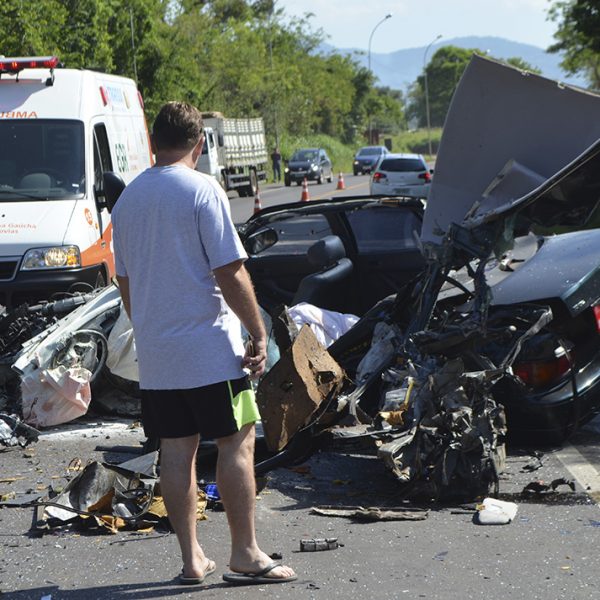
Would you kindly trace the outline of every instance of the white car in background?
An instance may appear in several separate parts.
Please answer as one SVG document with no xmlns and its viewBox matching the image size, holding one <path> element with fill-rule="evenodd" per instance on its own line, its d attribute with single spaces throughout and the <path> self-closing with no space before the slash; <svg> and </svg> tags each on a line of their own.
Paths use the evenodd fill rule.
<svg viewBox="0 0 600 600">
<path fill-rule="evenodd" d="M 419 154 L 398 154 L 390 153 L 381 157 L 374 169 L 370 182 L 370 195 L 382 195 L 405 196 L 421 198 L 427 198 L 431 182 L 433 170 L 429 168 L 423 156 Z"/>
</svg>

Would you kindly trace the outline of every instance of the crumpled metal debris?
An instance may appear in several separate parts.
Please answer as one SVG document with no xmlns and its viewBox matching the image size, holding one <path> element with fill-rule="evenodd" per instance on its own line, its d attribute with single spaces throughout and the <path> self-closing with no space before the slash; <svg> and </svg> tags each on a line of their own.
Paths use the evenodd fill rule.
<svg viewBox="0 0 600 600">
<path fill-rule="evenodd" d="M 423 520 L 428 517 L 428 510 L 410 507 L 386 507 L 374 506 L 370 507 L 354 506 L 318 506 L 311 509 L 311 514 L 333 517 L 341 517 L 350 518 L 362 521 L 372 521 Z"/>
<path fill-rule="evenodd" d="M 300 539 L 300 552 L 308 552 L 323 551 L 337 549 L 340 545 L 337 538 L 314 538 L 310 539 Z"/>
<path fill-rule="evenodd" d="M 555 492 L 559 486 L 568 486 L 574 493 L 575 489 L 575 481 L 570 479 L 563 478 L 562 477 L 556 479 L 549 483 L 539 480 L 531 482 L 524 487 L 521 493 L 524 496 L 530 496 L 543 495 L 549 493 Z"/>
<path fill-rule="evenodd" d="M 23 422 L 17 415 L 12 414 L 0 413 L 0 444 L 6 447 L 13 447 L 18 446 L 23 448 L 34 442 L 37 442 L 40 434 L 39 431 Z"/>
<path fill-rule="evenodd" d="M 161 496 L 156 493 L 158 452 L 152 452 L 117 465 L 94 461 L 86 466 L 67 485 L 60 493 L 28 503 L 36 507 L 37 513 L 33 529 L 43 533 L 59 526 L 70 525 L 95 525 L 114 533 L 121 529 L 150 530 L 161 523 L 168 527 L 168 515 Z M 198 490 L 198 520 L 205 519 L 206 495 L 203 491 Z"/>
</svg>

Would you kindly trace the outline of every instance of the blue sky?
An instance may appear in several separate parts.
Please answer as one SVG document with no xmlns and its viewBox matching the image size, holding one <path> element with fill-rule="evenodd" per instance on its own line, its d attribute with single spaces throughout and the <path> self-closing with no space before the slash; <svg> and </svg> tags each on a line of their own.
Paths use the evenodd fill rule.
<svg viewBox="0 0 600 600">
<path fill-rule="evenodd" d="M 322 28 L 328 36 L 327 42 L 338 48 L 354 48 L 367 49 L 370 34 L 379 21 L 392 12 L 392 17 L 380 25 L 372 38 L 371 49 L 373 53 L 386 53 L 401 49 L 426 46 L 439 35 L 443 36 L 439 43 L 452 38 L 470 36 L 495 36 L 544 48 L 552 44 L 556 24 L 547 20 L 548 7 L 553 3 L 547 0 L 312 0 L 277 0 L 277 6 L 284 9 L 288 15 L 302 16 L 309 11 L 315 15 L 311 20 L 314 29 Z"/>
</svg>

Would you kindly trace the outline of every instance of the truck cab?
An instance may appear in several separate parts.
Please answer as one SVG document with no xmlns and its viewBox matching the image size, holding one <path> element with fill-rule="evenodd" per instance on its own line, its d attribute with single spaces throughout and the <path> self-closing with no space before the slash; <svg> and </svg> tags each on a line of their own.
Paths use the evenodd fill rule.
<svg viewBox="0 0 600 600">
<path fill-rule="evenodd" d="M 126 184 L 153 163 L 141 96 L 134 82 L 129 79 L 90 71 L 59 68 L 58 57 L 50 57 L 0 58 L 0 305 L 10 308 L 21 304 L 46 300 L 61 294 L 90 290 L 107 284 L 115 273 L 110 212 L 104 191 L 106 173 L 117 173 Z"/>
<path fill-rule="evenodd" d="M 223 178 L 224 166 L 219 163 L 218 140 L 215 131 L 210 127 L 203 127 L 205 139 L 201 154 L 196 167 L 197 170 L 213 177 L 225 188 L 225 182 Z"/>
</svg>

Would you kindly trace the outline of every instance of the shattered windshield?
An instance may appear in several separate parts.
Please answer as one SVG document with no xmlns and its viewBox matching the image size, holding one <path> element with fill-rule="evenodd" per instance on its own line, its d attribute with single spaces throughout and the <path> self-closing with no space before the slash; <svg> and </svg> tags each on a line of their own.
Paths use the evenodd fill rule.
<svg viewBox="0 0 600 600">
<path fill-rule="evenodd" d="M 21 200 L 25 198 L 59 199 L 82 195 L 85 188 L 84 159 L 84 137 L 83 122 L 62 120 L 28 119 L 26 120 L 5 120 L 0 122 L 0 201 Z"/>
</svg>

